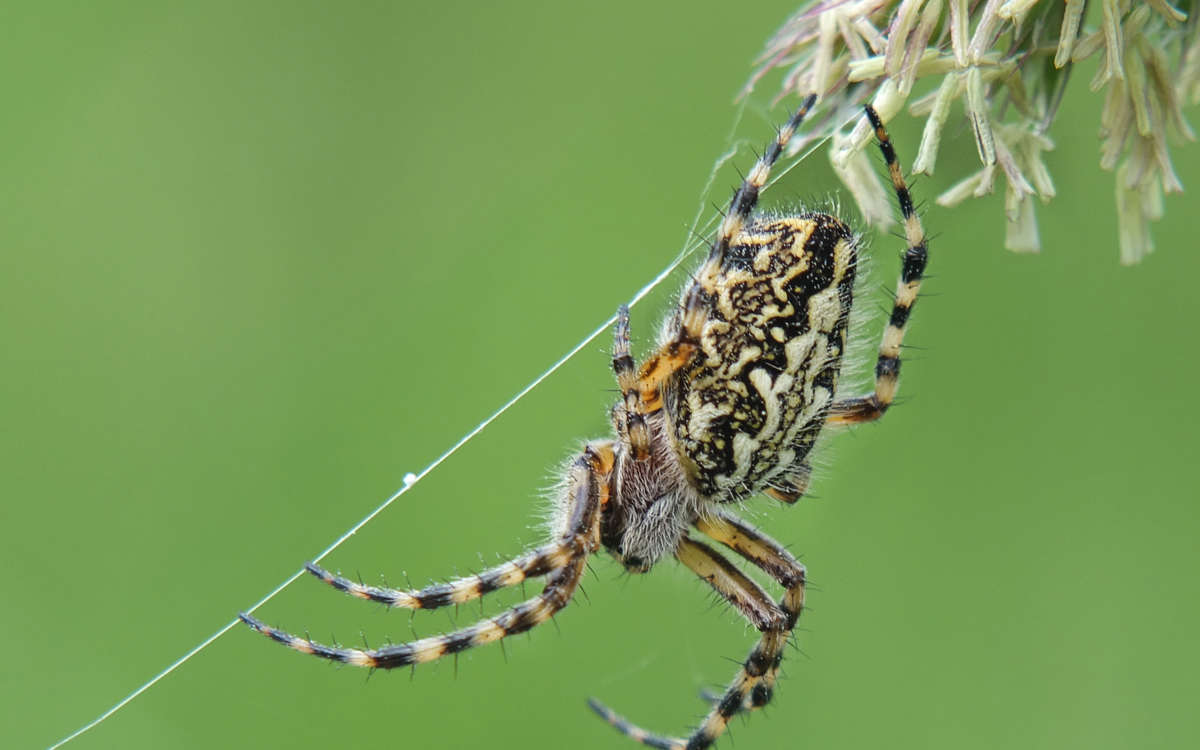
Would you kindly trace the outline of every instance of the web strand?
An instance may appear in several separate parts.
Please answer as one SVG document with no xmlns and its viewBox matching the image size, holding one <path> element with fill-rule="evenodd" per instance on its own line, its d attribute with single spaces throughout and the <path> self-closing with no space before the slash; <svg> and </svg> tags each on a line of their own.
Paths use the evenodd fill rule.
<svg viewBox="0 0 1200 750">
<path fill-rule="evenodd" d="M 406 475 L 403 486 L 310 560 L 317 564 L 358 532 L 429 474 L 572 359 L 616 323 L 615 312 L 547 369 L 418 473 Z M 714 163 L 702 191 L 697 212 L 688 231 L 684 245 L 672 261 L 649 282 L 638 290 L 627 303 L 631 309 L 680 267 L 697 249 L 706 244 L 702 237 L 716 224 L 719 216 L 714 214 L 700 227 L 700 220 L 708 207 L 707 197 L 721 168 L 738 154 L 744 144 L 732 138 L 744 115 L 745 102 L 743 98 L 726 141 L 728 148 Z M 72 741 L 105 721 L 239 624 L 239 618 L 233 618 L 219 629 L 94 719 L 49 747 L 54 750 Z M 817 139 L 768 183 L 767 189 L 823 146 L 831 137 L 826 135 Z M 306 571 L 301 568 L 244 611 L 251 615 L 302 576 Z M 853 115 L 840 124 L 836 130 L 844 129 L 857 115 Z"/>
</svg>

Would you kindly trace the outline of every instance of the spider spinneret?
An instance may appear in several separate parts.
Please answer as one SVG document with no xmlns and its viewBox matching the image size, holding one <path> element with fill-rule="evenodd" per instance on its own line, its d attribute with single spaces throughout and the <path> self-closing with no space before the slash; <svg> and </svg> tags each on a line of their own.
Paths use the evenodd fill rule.
<svg viewBox="0 0 1200 750">
<path fill-rule="evenodd" d="M 709 747 L 736 713 L 758 709 L 771 700 L 782 656 L 804 604 L 805 568 L 785 549 L 726 509 L 758 492 L 791 504 L 805 492 L 810 472 L 808 456 L 824 426 L 880 419 L 895 398 L 900 366 L 900 344 L 926 265 L 926 238 L 883 123 L 869 104 L 865 113 L 875 131 L 901 209 L 907 244 L 892 311 L 879 349 L 873 393 L 844 400 L 836 397 L 853 298 L 859 239 L 838 217 L 817 212 L 771 215 L 753 211 L 773 167 L 816 100 L 809 95 L 738 188 L 705 259 L 665 327 L 657 350 L 638 367 L 630 354 L 628 308 L 618 310 L 612 363 L 622 396 L 611 412 L 616 438 L 590 442 L 570 465 L 557 499 L 550 543 L 482 573 L 413 591 L 367 586 L 331 573 L 311 563 L 305 567 L 318 578 L 354 596 L 408 609 L 430 609 L 467 602 L 534 577 L 546 576 L 544 591 L 531 599 L 459 631 L 377 649 L 331 647 L 273 628 L 245 613 L 240 618 L 252 628 L 298 651 L 353 665 L 383 669 L 424 663 L 531 629 L 567 606 L 579 585 L 588 556 L 603 547 L 632 572 L 643 573 L 671 554 L 741 612 L 762 635 L 725 691 L 688 739 L 663 737 L 638 728 L 593 699 L 590 707 L 624 734 L 647 746 L 677 750 Z M 778 602 L 710 545 L 691 537 L 691 528 L 746 559 L 785 589 Z"/>
</svg>

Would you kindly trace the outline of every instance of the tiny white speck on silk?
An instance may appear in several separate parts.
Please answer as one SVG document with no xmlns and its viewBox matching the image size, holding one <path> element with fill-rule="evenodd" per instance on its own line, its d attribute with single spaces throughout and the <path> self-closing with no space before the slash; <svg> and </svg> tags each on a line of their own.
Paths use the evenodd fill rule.
<svg viewBox="0 0 1200 750">
<path fill-rule="evenodd" d="M 310 560 L 318 563 L 363 528 L 398 499 L 542 383 L 616 323 L 615 313 L 599 325 L 559 359 L 418 473 L 407 472 L 402 478 L 403 486 Z M 737 109 L 733 125 L 726 139 L 728 148 L 714 163 L 702 191 L 698 209 L 681 250 L 669 264 L 629 300 L 628 305 L 631 309 L 665 280 L 704 244 L 703 236 L 718 222 L 719 214 L 713 214 L 701 225 L 701 218 L 709 207 L 708 197 L 720 169 L 734 158 L 745 144 L 734 140 L 733 134 L 739 125 L 745 112 L 745 98 Z M 49 750 L 59 748 L 99 725 L 163 679 L 239 624 L 240 619 L 234 618 L 91 721 L 50 746 Z M 817 151 L 831 137 L 827 135 L 815 140 L 804 152 L 794 159 L 769 182 L 768 188 Z M 252 614 L 303 575 L 305 571 L 302 567 L 244 611 Z M 843 129 L 859 116 L 856 112 L 842 118 L 837 130 Z"/>
</svg>

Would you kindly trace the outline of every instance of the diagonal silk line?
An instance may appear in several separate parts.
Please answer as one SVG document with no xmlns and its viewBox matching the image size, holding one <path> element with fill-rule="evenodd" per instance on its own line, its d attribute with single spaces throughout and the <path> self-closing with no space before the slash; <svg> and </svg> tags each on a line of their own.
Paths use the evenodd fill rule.
<svg viewBox="0 0 1200 750">
<path fill-rule="evenodd" d="M 405 476 L 404 485 L 310 560 L 318 563 L 363 528 L 404 494 L 589 345 L 617 321 L 613 314 L 546 370 L 417 474 Z M 685 260 L 706 243 L 699 235 L 711 228 L 719 217 L 714 215 L 700 227 L 700 219 L 708 205 L 706 199 L 721 168 L 739 152 L 742 143 L 734 140 L 732 135 L 740 123 L 745 109 L 745 100 L 737 110 L 733 126 L 726 140 L 731 146 L 715 161 L 701 194 L 700 206 L 688 232 L 688 238 L 675 258 L 648 283 L 636 292 L 627 305 L 632 308 L 683 264 Z M 204 640 L 94 719 L 50 746 L 48 750 L 55 750 L 87 732 L 106 720 L 240 623 L 235 617 Z M 244 611 L 250 615 L 303 575 L 305 571 L 301 568 Z M 830 139 L 830 134 L 818 139 L 770 182 L 768 188 L 814 153 Z M 841 130 L 859 115 L 854 115 L 843 122 L 836 130 Z"/>
</svg>

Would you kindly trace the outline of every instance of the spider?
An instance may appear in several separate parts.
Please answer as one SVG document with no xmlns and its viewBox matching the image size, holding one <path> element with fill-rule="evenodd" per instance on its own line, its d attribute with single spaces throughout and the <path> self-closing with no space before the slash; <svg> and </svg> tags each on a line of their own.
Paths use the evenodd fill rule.
<svg viewBox="0 0 1200 750">
<path fill-rule="evenodd" d="M 551 542 L 488 571 L 411 592 L 364 585 L 307 563 L 306 570 L 335 588 L 359 598 L 416 610 L 458 605 L 536 577 L 546 576 L 545 589 L 535 597 L 462 630 L 377 649 L 332 647 L 273 628 L 245 613 L 239 616 L 251 628 L 298 651 L 341 663 L 383 669 L 425 663 L 532 629 L 569 605 L 590 555 L 603 547 L 631 573 L 644 573 L 671 555 L 710 585 L 761 633 L 758 641 L 699 726 L 686 739 L 651 735 L 592 698 L 590 707 L 623 734 L 647 746 L 675 750 L 710 747 L 736 713 L 758 710 L 771 700 L 782 657 L 804 604 L 806 569 L 780 545 L 728 510 L 757 493 L 792 504 L 806 491 L 810 473 L 808 454 L 825 426 L 876 421 L 889 409 L 897 390 L 901 341 L 926 268 L 926 239 L 884 125 L 873 107 L 865 106 L 899 202 L 907 243 L 892 311 L 879 348 L 873 393 L 848 399 L 835 399 L 853 296 L 859 239 L 837 216 L 813 212 L 782 214 L 755 213 L 757 199 L 775 163 L 816 101 L 811 94 L 788 121 L 736 191 L 704 261 L 664 327 L 659 348 L 638 367 L 630 354 L 629 309 L 618 308 L 612 364 L 622 396 L 611 410 L 614 438 L 589 442 L 567 468 L 556 499 Z M 692 535 L 692 529 L 746 559 L 785 589 L 778 602 L 710 545 Z"/>
</svg>

